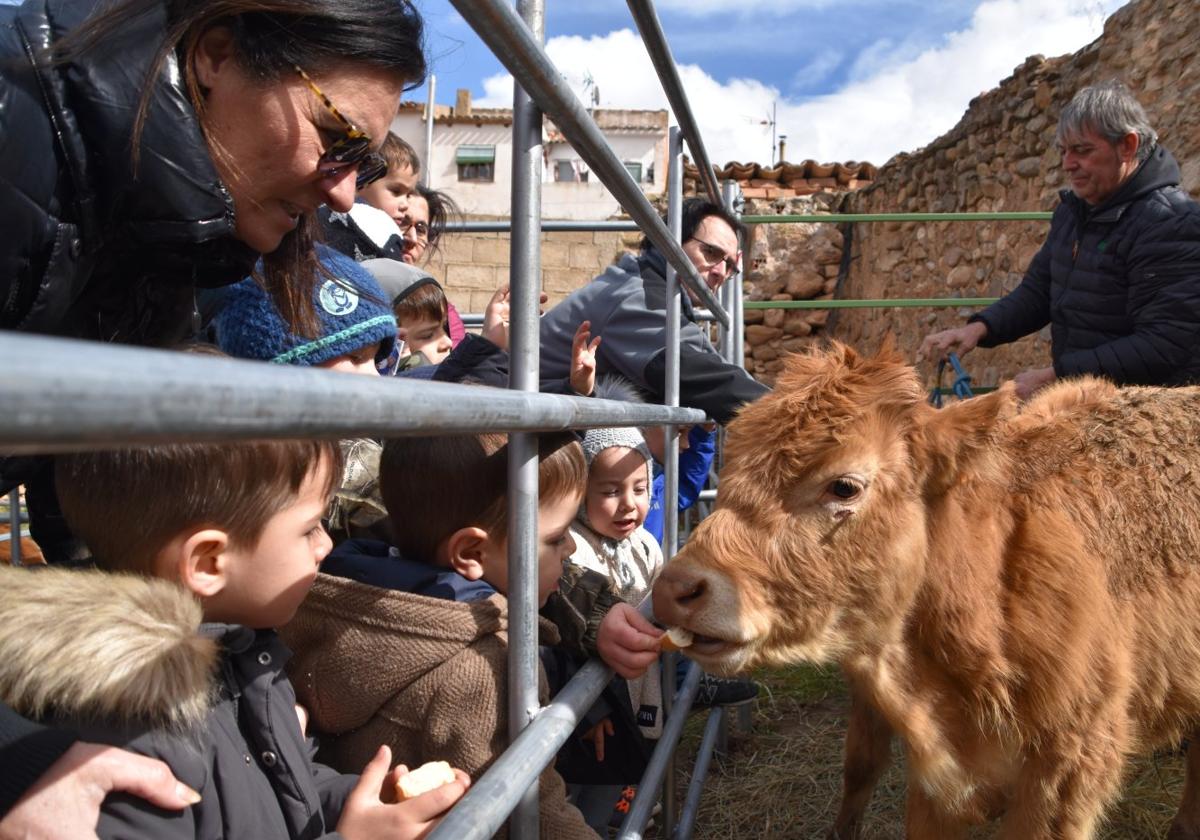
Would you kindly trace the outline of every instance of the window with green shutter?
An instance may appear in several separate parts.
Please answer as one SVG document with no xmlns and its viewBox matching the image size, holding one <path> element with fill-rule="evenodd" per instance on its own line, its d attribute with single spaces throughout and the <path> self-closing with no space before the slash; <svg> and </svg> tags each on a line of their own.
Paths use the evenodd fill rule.
<svg viewBox="0 0 1200 840">
<path fill-rule="evenodd" d="M 456 161 L 459 181 L 494 182 L 495 146 L 488 144 L 464 144 L 458 146 L 456 152 Z"/>
</svg>

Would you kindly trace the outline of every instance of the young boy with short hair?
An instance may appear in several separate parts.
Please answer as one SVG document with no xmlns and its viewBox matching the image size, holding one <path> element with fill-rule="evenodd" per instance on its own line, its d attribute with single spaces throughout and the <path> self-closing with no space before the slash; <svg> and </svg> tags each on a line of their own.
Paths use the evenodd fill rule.
<svg viewBox="0 0 1200 840">
<path fill-rule="evenodd" d="M 352 767 L 373 751 L 373 741 L 390 744 L 399 758 L 412 765 L 437 755 L 477 775 L 507 747 L 508 560 L 507 555 L 507 437 L 495 433 L 474 436 L 411 437 L 387 441 L 381 463 L 382 490 L 396 536 L 396 545 L 351 540 L 332 555 L 311 594 L 283 635 L 298 653 L 290 667 L 302 702 L 312 710 L 314 728 L 322 733 L 323 755 L 333 766 Z M 587 473 L 579 443 L 569 432 L 539 436 L 538 589 L 541 604 L 557 589 L 564 562 L 574 548 L 568 529 L 582 498 Z M 567 803 L 562 779 L 549 767 L 540 778 L 540 836 L 544 838 L 596 838 L 577 810 Z M 555 627 L 541 620 L 543 637 L 552 642 Z M 542 701 L 546 700 L 545 674 L 540 677 Z"/>
<path fill-rule="evenodd" d="M 241 838 L 259 840 L 337 836 L 353 840 L 383 836 L 417 838 L 430 828 L 430 820 L 463 795 L 466 778 L 408 802 L 396 804 L 393 790 L 404 768 L 389 771 L 390 753 L 383 747 L 372 753 L 361 780 L 313 763 L 284 667 L 289 654 L 272 628 L 288 621 L 308 591 L 331 544 L 320 523 L 341 464 L 337 444 L 325 441 L 266 441 L 213 444 L 180 444 L 63 456 L 56 459 L 57 484 L 65 517 L 90 548 L 102 572 L 7 573 L 0 594 L 0 683 L 5 701 L 23 713 L 77 729 L 87 740 L 111 743 L 164 760 L 178 779 L 198 793 L 195 804 L 181 814 L 164 812 L 134 797 L 107 798 L 96 833 L 102 838 Z"/>
</svg>

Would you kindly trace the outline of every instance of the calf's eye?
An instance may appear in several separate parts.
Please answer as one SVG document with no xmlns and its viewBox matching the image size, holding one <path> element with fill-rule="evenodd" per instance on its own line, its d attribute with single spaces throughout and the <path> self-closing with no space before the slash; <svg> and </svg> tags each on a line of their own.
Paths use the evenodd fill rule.
<svg viewBox="0 0 1200 840">
<path fill-rule="evenodd" d="M 860 486 L 852 482 L 845 479 L 838 479 L 831 482 L 828 486 L 827 491 L 836 498 L 842 500 L 850 500 L 857 496 L 861 491 Z"/>
</svg>

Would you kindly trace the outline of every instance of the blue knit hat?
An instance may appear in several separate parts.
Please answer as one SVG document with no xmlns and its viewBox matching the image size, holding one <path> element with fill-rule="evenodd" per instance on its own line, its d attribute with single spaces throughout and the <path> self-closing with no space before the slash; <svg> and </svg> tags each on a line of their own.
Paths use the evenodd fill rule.
<svg viewBox="0 0 1200 840">
<path fill-rule="evenodd" d="M 252 277 L 229 288 L 215 321 L 217 341 L 221 349 L 232 356 L 305 366 L 315 366 L 379 342 L 376 363 L 386 361 L 394 350 L 397 330 L 395 319 L 387 305 L 387 297 L 373 277 L 352 259 L 322 245 L 317 245 L 317 254 L 324 268 L 337 279 L 321 278 L 314 295 L 314 307 L 319 319 L 319 334 L 312 339 L 296 336 L 290 331 L 268 295 Z"/>
</svg>

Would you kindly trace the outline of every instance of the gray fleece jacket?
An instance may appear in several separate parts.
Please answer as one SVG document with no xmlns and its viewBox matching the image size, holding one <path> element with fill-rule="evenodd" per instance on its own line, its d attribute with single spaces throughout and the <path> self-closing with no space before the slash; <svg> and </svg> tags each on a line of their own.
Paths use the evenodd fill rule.
<svg viewBox="0 0 1200 840">
<path fill-rule="evenodd" d="M 541 375 L 544 381 L 569 377 L 573 336 L 581 321 L 590 320 L 592 334 L 603 338 L 597 353 L 597 375 L 617 373 L 647 392 L 653 402 L 664 402 L 665 388 L 666 294 L 664 259 L 652 246 L 637 257 L 626 255 L 589 284 L 577 290 L 544 315 L 540 325 Z M 726 424 L 743 404 L 757 399 L 769 390 L 739 366 L 726 363 L 695 321 L 691 299 L 681 291 L 680 372 L 680 405 L 702 409 L 715 421 Z"/>
</svg>

